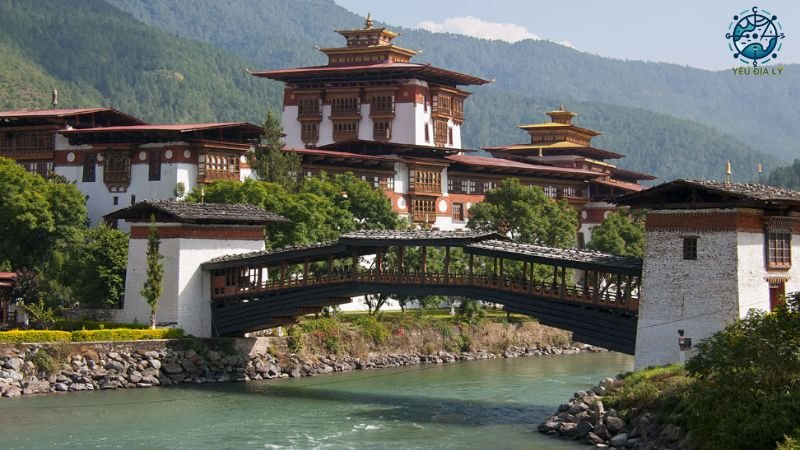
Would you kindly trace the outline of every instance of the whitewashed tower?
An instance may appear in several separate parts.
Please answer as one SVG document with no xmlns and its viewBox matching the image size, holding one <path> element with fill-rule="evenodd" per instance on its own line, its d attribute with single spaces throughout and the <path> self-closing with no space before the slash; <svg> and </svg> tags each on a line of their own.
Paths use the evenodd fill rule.
<svg viewBox="0 0 800 450">
<path fill-rule="evenodd" d="M 637 368 L 679 362 L 692 355 L 691 348 L 682 352 L 678 342 L 681 333 L 696 344 L 733 321 L 743 317 L 753 308 L 769 311 L 778 304 L 786 292 L 800 291 L 800 192 L 761 185 L 711 181 L 677 180 L 641 192 L 621 197 L 618 204 L 649 209 L 646 221 L 646 240 L 636 347 L 635 364 Z"/>
<path fill-rule="evenodd" d="M 264 226 L 271 223 L 289 222 L 284 218 L 252 205 L 209 204 L 156 200 L 144 200 L 126 209 L 119 210 L 106 216 L 107 220 L 123 219 L 131 224 L 124 305 L 117 319 L 123 322 L 149 323 L 150 307 L 140 293 L 146 277 L 146 256 L 150 218 L 154 215 L 161 243 L 160 250 L 164 260 L 163 294 L 158 303 L 157 320 L 161 325 L 175 325 L 189 335 L 207 337 L 213 334 L 210 297 L 211 288 L 209 275 L 200 269 L 202 263 L 219 256 L 264 250 Z"/>
</svg>

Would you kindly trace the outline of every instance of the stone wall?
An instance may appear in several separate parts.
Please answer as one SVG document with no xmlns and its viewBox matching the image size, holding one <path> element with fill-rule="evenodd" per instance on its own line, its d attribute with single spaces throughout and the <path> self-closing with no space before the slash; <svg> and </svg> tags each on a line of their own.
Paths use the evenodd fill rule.
<svg viewBox="0 0 800 450">
<path fill-rule="evenodd" d="M 108 343 L 0 344 L 0 394 L 4 397 L 57 392 L 91 391 L 124 388 L 140 388 L 188 383 L 208 383 L 245 381 L 308 376 L 356 370 L 423 364 L 436 364 L 485 359 L 605 351 L 588 345 L 570 344 L 559 346 L 513 346 L 498 354 L 483 351 L 456 353 L 441 351 L 434 354 L 405 353 L 401 354 L 371 353 L 363 358 L 346 355 L 331 355 L 304 357 L 289 353 L 285 338 L 263 337 L 246 339 L 194 339 L 120 342 Z"/>
</svg>

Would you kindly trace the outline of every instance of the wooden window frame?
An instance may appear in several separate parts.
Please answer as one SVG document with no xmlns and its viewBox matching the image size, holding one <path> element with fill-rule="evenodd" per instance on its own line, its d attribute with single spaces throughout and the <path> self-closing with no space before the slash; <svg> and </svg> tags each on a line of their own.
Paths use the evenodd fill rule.
<svg viewBox="0 0 800 450">
<path fill-rule="evenodd" d="M 82 182 L 96 182 L 96 171 L 97 159 L 95 153 L 87 152 L 84 157 L 83 165 L 82 178 Z"/>
<path fill-rule="evenodd" d="M 465 207 L 463 203 L 459 202 L 453 202 L 451 205 L 451 216 L 453 221 L 459 223 L 463 223 L 465 220 Z"/>
<path fill-rule="evenodd" d="M 773 229 L 766 230 L 766 243 L 765 247 L 766 253 L 766 261 L 768 269 L 778 269 L 786 270 L 791 268 L 791 251 L 792 231 L 789 229 Z"/>
<path fill-rule="evenodd" d="M 684 260 L 698 260 L 698 240 L 699 240 L 697 236 L 683 236 L 682 243 L 683 253 L 682 255 Z"/>
<path fill-rule="evenodd" d="M 161 153 L 159 150 L 155 150 L 148 153 L 148 181 L 161 181 L 161 165 L 162 167 Z"/>
</svg>

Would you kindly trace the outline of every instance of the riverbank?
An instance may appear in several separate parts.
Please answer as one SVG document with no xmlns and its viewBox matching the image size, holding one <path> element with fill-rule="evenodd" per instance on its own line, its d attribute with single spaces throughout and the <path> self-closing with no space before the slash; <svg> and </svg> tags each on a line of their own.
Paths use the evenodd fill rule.
<svg viewBox="0 0 800 450">
<path fill-rule="evenodd" d="M 669 366 L 631 374 L 626 377 L 606 378 L 589 390 L 576 392 L 568 402 L 560 405 L 555 413 L 537 427 L 540 433 L 583 442 L 599 448 L 642 450 L 660 449 L 693 450 L 697 448 L 685 426 L 673 423 L 663 404 L 678 396 L 678 392 L 689 382 L 681 366 Z M 646 381 L 648 387 L 643 389 L 642 381 Z M 658 379 L 657 384 L 651 383 L 652 379 Z"/>
<path fill-rule="evenodd" d="M 333 330 L 331 321 L 308 325 L 308 331 L 284 337 L 192 339 L 86 343 L 0 344 L 0 394 L 5 398 L 25 395 L 164 386 L 186 383 L 207 383 L 240 382 L 278 378 L 313 376 L 338 372 L 427 364 L 442 364 L 483 359 L 529 357 L 606 351 L 592 346 L 571 343 L 566 333 L 531 322 L 516 324 L 451 325 L 446 326 L 390 327 L 390 334 L 377 344 L 374 333 L 366 333 L 337 324 Z M 332 335 L 336 337 L 335 352 L 331 352 Z"/>
</svg>

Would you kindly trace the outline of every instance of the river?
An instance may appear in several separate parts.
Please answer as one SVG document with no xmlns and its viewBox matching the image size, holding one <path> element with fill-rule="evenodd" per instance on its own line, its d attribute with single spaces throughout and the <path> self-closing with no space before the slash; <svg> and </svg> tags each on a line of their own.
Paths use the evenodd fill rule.
<svg viewBox="0 0 800 450">
<path fill-rule="evenodd" d="M 632 369 L 633 357 L 614 353 L 587 354 L 491 360 L 354 372 L 298 379 L 37 396 L 0 400 L 0 447 L 5 449 L 24 448 L 107 448 L 188 449 L 211 448 L 248 449 L 262 448 L 455 449 L 580 449 L 582 445 L 539 435 L 534 427 L 577 390 L 586 389 L 603 378 Z"/>
</svg>

